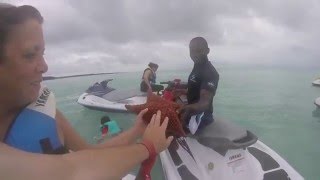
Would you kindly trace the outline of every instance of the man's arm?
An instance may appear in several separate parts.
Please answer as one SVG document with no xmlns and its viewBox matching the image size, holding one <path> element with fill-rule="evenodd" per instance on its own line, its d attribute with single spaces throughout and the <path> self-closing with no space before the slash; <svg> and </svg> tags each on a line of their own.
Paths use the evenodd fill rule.
<svg viewBox="0 0 320 180">
<path fill-rule="evenodd" d="M 182 122 L 188 122 L 188 119 L 192 116 L 200 113 L 203 112 L 208 109 L 210 104 L 210 100 L 214 95 L 214 93 L 209 91 L 205 89 L 201 89 L 200 94 L 200 99 L 197 103 L 189 104 L 184 106 L 180 109 L 178 110 L 181 115 L 181 118 Z"/>
<path fill-rule="evenodd" d="M 197 103 L 186 105 L 188 109 L 189 107 L 192 113 L 193 111 L 193 114 L 198 114 L 208 109 L 209 107 L 211 98 L 214 96 L 213 92 L 211 92 L 205 89 L 201 89 L 200 94 L 200 99 Z"/>
</svg>

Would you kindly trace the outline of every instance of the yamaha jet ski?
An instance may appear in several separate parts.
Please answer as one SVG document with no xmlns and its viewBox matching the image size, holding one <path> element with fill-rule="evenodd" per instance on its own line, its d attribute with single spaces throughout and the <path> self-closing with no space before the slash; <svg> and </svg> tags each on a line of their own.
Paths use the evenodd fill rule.
<svg viewBox="0 0 320 180">
<path fill-rule="evenodd" d="M 166 180 L 212 180 L 216 179 L 223 180 L 300 180 L 305 179 L 282 158 L 275 152 L 259 140 L 254 134 L 239 127 L 227 121 L 215 118 L 215 121 L 203 129 L 197 131 L 194 135 L 187 137 L 182 137 L 174 140 L 171 144 L 168 149 L 160 153 L 160 157 L 164 173 Z"/>
<path fill-rule="evenodd" d="M 320 97 L 319 97 L 315 99 L 314 103 L 319 109 L 320 107 Z"/>
<path fill-rule="evenodd" d="M 127 110 L 125 107 L 126 104 L 130 105 L 141 104 L 145 103 L 147 98 L 147 92 L 141 92 L 139 88 L 125 89 L 120 90 L 109 87 L 109 83 L 113 79 L 108 79 L 101 82 L 97 82 L 93 85 L 88 88 L 85 93 L 84 93 L 79 97 L 77 102 L 82 105 L 88 108 L 96 110 L 104 111 L 127 112 Z M 167 86 L 164 91 L 156 92 L 158 95 L 166 97 L 167 99 L 174 100 L 174 98 L 170 92 L 174 89 L 180 89 L 186 87 L 186 83 L 179 80 L 181 79 L 176 79 L 172 81 L 160 82 L 160 84 L 168 85 Z"/>
<path fill-rule="evenodd" d="M 79 97 L 77 102 L 82 105 L 88 108 L 97 110 L 106 111 L 126 112 L 127 110 L 125 107 L 126 104 L 134 105 L 135 104 L 142 104 L 146 102 L 146 93 L 142 92 L 138 88 L 134 89 L 117 90 L 109 86 L 108 83 L 113 80 L 112 79 L 108 79 L 101 82 L 97 82 L 86 90 L 86 92 L 84 93 Z"/>
<path fill-rule="evenodd" d="M 315 86 L 320 86 L 320 79 L 317 79 L 311 83 Z"/>
</svg>

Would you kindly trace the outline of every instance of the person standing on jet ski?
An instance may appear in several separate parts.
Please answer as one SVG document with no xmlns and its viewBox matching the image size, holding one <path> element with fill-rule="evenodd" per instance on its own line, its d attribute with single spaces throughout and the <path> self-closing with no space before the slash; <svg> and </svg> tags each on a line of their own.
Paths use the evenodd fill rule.
<svg viewBox="0 0 320 180">
<path fill-rule="evenodd" d="M 156 64 L 152 62 L 151 61 L 148 65 L 148 68 L 145 69 L 143 74 L 142 79 L 140 86 L 140 90 L 143 92 L 147 92 L 149 91 L 154 92 L 152 91 L 158 92 L 164 89 L 165 88 L 161 85 L 154 84 L 156 83 L 156 72 L 158 68 L 158 64 Z"/>
<path fill-rule="evenodd" d="M 190 42 L 189 46 L 191 59 L 194 61 L 194 65 L 193 69 L 188 78 L 188 88 L 184 91 L 187 95 L 188 104 L 179 109 L 178 111 L 182 121 L 186 128 L 189 124 L 190 118 L 195 115 L 201 114 L 201 122 L 198 128 L 202 128 L 214 121 L 212 113 L 213 113 L 213 97 L 215 96 L 218 85 L 219 79 L 219 74 L 211 63 L 208 59 L 207 55 L 209 54 L 210 50 L 208 46 L 207 41 L 202 37 L 194 37 Z"/>
</svg>

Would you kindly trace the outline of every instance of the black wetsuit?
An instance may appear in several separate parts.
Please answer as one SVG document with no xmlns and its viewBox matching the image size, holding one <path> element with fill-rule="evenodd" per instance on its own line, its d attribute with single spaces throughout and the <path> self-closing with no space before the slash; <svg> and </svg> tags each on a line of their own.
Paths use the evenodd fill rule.
<svg viewBox="0 0 320 180">
<path fill-rule="evenodd" d="M 218 86 L 219 79 L 219 75 L 218 73 L 212 64 L 207 60 L 205 61 L 200 63 L 194 64 L 193 70 L 192 71 L 189 76 L 188 81 L 188 91 L 187 95 L 188 103 L 189 104 L 197 103 L 200 99 L 200 93 L 201 89 L 204 89 L 214 94 L 210 100 L 210 104 L 208 108 L 204 111 L 204 115 L 202 119 L 202 121 L 199 128 L 204 127 L 204 126 L 213 122 L 213 115 L 212 117 L 213 109 L 213 98 L 216 92 L 216 90 Z"/>
</svg>

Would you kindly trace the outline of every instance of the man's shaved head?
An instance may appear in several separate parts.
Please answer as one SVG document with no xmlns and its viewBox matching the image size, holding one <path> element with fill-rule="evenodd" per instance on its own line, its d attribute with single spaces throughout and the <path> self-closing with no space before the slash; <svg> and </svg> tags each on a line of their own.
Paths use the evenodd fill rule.
<svg viewBox="0 0 320 180">
<path fill-rule="evenodd" d="M 210 51 L 209 47 L 208 49 L 208 44 L 206 40 L 202 37 L 196 37 L 191 40 L 189 45 L 190 51 L 190 56 L 192 60 L 196 63 L 199 63 L 204 61 L 207 60 L 207 56 Z"/>
</svg>

